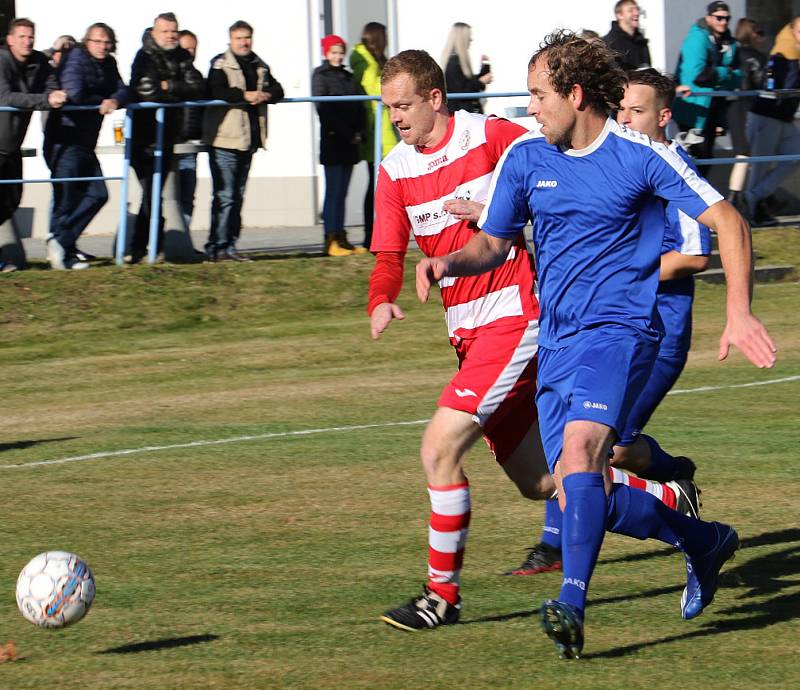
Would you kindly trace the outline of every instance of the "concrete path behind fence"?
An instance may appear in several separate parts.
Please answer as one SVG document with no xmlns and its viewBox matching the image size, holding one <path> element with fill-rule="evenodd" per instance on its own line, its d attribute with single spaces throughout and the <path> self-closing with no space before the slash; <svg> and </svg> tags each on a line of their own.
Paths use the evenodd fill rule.
<svg viewBox="0 0 800 690">
<path fill-rule="evenodd" d="M 323 231 L 320 225 L 310 227 L 288 227 L 244 228 L 238 246 L 242 252 L 318 253 L 322 252 L 322 241 Z M 112 258 L 114 237 L 110 234 L 102 235 L 95 234 L 83 236 L 77 244 L 83 250 L 100 257 Z M 26 238 L 22 241 L 29 260 L 40 260 L 46 257 L 45 242 L 42 238 Z M 192 231 L 192 243 L 196 249 L 202 250 L 207 237 L 207 231 Z M 348 237 L 353 244 L 361 244 L 363 237 L 363 227 L 355 227 L 348 230 Z"/>
</svg>

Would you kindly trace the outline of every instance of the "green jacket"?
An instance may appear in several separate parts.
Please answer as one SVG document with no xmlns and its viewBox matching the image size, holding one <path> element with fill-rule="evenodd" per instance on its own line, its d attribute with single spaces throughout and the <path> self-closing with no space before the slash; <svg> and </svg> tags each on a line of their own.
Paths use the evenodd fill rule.
<svg viewBox="0 0 800 690">
<path fill-rule="evenodd" d="M 350 66 L 356 78 L 366 95 L 380 96 L 380 86 L 381 68 L 378 63 L 363 44 L 359 43 L 354 48 L 350 56 Z M 375 114 L 377 107 L 377 102 L 365 102 L 367 113 L 366 139 L 361 143 L 361 158 L 369 162 L 374 162 L 374 140 Z M 383 108 L 382 137 L 382 154 L 384 158 L 398 142 L 398 138 L 390 119 L 388 109 Z"/>
<path fill-rule="evenodd" d="M 681 49 L 676 75 L 679 84 L 688 85 L 692 91 L 723 90 L 733 90 L 741 87 L 742 76 L 736 42 L 728 31 L 716 39 L 706 23 L 705 18 L 701 18 L 690 29 Z M 708 96 L 690 96 L 685 98 L 677 98 L 673 104 L 673 117 L 680 125 L 702 129 L 705 125 L 712 99 Z M 724 121 L 716 124 L 725 125 Z"/>
</svg>

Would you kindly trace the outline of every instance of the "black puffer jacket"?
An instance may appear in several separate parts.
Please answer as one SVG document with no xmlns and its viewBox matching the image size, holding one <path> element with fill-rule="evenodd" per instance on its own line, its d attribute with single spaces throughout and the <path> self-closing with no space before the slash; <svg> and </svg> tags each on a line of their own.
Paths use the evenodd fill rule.
<svg viewBox="0 0 800 690">
<path fill-rule="evenodd" d="M 360 160 L 359 143 L 353 139 L 357 134 L 365 140 L 366 116 L 365 103 L 360 101 L 348 101 L 346 102 L 320 102 L 315 104 L 320 120 L 320 162 L 324 165 L 352 165 Z M 338 96 L 363 94 L 362 89 L 352 73 L 343 67 L 333 67 L 325 60 L 312 74 L 312 96 Z"/>
<path fill-rule="evenodd" d="M 612 21 L 610 32 L 602 38 L 606 44 L 620 55 L 619 64 L 624 70 L 632 70 L 650 66 L 651 62 L 648 41 L 638 29 L 631 35 L 619 27 L 618 21 Z"/>
<path fill-rule="evenodd" d="M 165 50 L 157 46 L 148 29 L 143 36 L 142 42 L 143 46 L 136 54 L 131 70 L 130 86 L 132 91 L 132 101 L 147 102 L 174 102 L 202 99 L 205 87 L 202 75 L 193 65 L 191 56 L 185 49 L 178 47 L 171 50 Z M 155 120 L 155 109 L 133 111 L 133 137 L 134 145 L 149 145 L 155 142 L 156 133 Z M 167 108 L 165 114 L 165 142 L 170 145 L 178 140 L 183 120 L 182 111 L 178 108 Z M 162 89 L 162 82 L 166 82 L 166 89 Z"/>
<path fill-rule="evenodd" d="M 24 64 L 16 61 L 8 49 L 0 47 L 0 105 L 41 110 L 49 109 L 48 94 L 58 89 L 57 80 L 46 56 L 38 51 L 33 51 Z M 31 112 L 0 112 L 0 153 L 14 153 L 20 149 L 31 118 Z"/>
</svg>

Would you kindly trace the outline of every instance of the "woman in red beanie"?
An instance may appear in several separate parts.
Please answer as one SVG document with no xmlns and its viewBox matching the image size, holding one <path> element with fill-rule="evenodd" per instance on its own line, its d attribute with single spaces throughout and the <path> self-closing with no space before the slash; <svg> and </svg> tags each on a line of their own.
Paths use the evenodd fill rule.
<svg viewBox="0 0 800 690">
<path fill-rule="evenodd" d="M 330 256 L 344 256 L 356 253 L 365 253 L 367 249 L 360 247 L 356 248 L 348 241 L 344 227 L 345 201 L 354 164 L 360 160 L 359 146 L 365 134 L 366 116 L 364 105 L 359 101 L 344 101 L 340 102 L 317 102 L 316 106 L 320 121 L 320 162 L 325 168 L 325 195 L 322 213 L 325 237 L 325 253 Z M 312 96 L 332 96 L 355 95 L 363 93 L 354 76 L 343 65 L 346 49 L 345 41 L 337 35 L 327 35 L 321 40 L 324 62 L 314 70 L 312 77 Z"/>
</svg>

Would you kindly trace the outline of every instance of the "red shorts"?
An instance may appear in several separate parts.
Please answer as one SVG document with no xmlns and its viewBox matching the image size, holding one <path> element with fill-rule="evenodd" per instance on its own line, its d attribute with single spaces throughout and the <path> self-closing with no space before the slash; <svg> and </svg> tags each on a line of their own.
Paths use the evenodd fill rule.
<svg viewBox="0 0 800 690">
<path fill-rule="evenodd" d="M 463 339 L 454 345 L 459 359 L 459 370 L 443 391 L 437 405 L 469 413 L 482 429 L 485 439 L 498 463 L 502 464 L 518 447 L 537 417 L 535 404 L 536 384 L 536 355 L 538 347 L 538 321 L 530 321 L 525 329 L 518 326 L 482 329 L 475 337 Z"/>
</svg>

